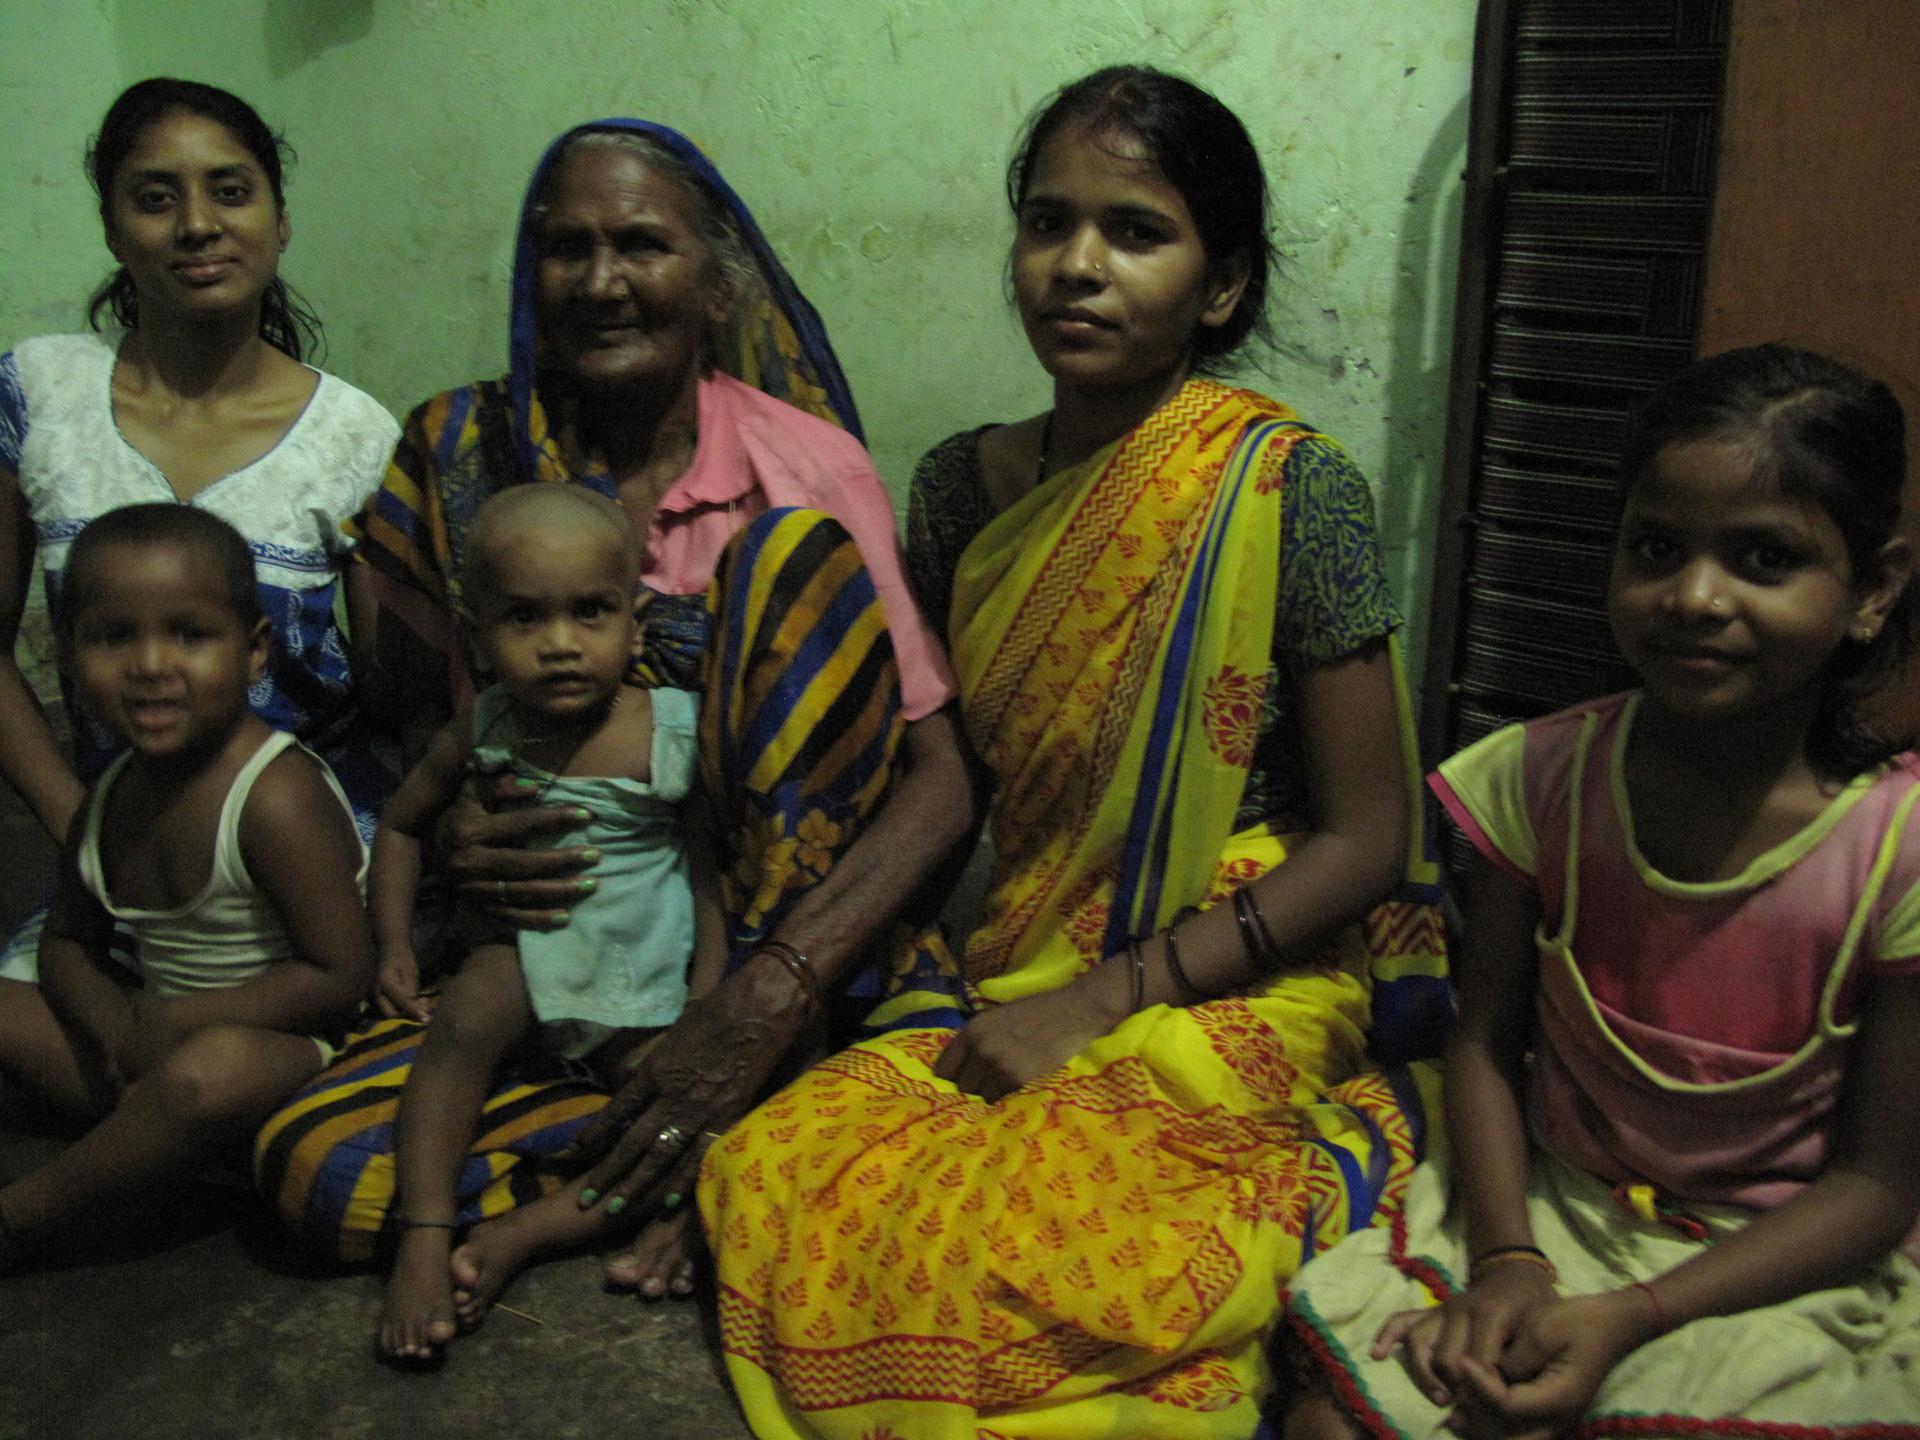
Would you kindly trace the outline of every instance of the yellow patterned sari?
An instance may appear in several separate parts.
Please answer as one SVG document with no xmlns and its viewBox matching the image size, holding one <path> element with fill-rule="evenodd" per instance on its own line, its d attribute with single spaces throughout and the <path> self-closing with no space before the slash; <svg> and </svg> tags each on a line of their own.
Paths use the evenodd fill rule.
<svg viewBox="0 0 1920 1440">
<path fill-rule="evenodd" d="M 1396 1208 L 1423 1136 L 1432 1077 L 1370 1058 L 1373 1003 L 1395 987 L 1433 999 L 1444 983 L 1444 953 L 1430 890 L 1391 903 L 1329 949 L 1323 963 L 1240 996 L 1138 1013 L 1063 1067 L 990 1107 L 930 1074 L 951 1032 L 918 1030 L 866 1042 L 821 1064 L 732 1131 L 711 1155 L 700 1195 L 718 1267 L 722 1332 L 731 1374 L 757 1435 L 858 1440 L 1250 1435 L 1270 1376 L 1262 1345 L 1278 1314 L 1277 1290 L 1308 1255 Z M 1046 482 L 988 525 L 966 551 L 955 581 L 955 657 L 967 729 L 997 781 L 991 819 L 997 858 L 983 921 L 966 951 L 975 996 L 991 1004 L 1055 988 L 1192 904 L 1211 904 L 1286 858 L 1290 838 L 1265 828 L 1229 834 L 1250 764 L 1273 640 L 1280 561 L 1280 483 L 1289 450 L 1306 431 L 1265 397 L 1197 380 L 1113 448 Z M 1409 881 L 1435 878 L 1416 847 Z M 1420 778 L 1408 740 L 1409 794 Z"/>
</svg>

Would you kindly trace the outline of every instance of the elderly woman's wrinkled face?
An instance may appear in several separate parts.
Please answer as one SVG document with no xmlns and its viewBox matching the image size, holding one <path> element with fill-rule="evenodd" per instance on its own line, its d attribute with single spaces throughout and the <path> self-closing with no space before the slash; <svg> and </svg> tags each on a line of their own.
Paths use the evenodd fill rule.
<svg viewBox="0 0 1920 1440">
<path fill-rule="evenodd" d="M 726 311 L 727 297 L 710 249 L 698 231 L 693 201 L 678 181 L 661 175 L 634 153 L 611 147 L 582 147 L 559 160 L 540 234 L 537 299 L 542 363 L 591 388 L 678 393 L 691 388 L 702 369 L 708 337 Z"/>
</svg>

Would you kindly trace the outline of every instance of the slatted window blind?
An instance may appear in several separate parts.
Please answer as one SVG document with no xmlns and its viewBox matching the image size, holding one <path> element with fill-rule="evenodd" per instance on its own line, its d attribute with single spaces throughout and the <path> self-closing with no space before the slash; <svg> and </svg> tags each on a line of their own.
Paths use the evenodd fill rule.
<svg viewBox="0 0 1920 1440">
<path fill-rule="evenodd" d="M 1603 601 L 1616 503 L 1616 468 L 1631 409 L 1655 384 L 1691 359 L 1698 339 L 1730 0 L 1486 0 L 1480 15 L 1443 505 L 1423 695 L 1423 736 L 1430 759 L 1442 756 L 1502 726 L 1630 683 L 1609 635 Z"/>
</svg>

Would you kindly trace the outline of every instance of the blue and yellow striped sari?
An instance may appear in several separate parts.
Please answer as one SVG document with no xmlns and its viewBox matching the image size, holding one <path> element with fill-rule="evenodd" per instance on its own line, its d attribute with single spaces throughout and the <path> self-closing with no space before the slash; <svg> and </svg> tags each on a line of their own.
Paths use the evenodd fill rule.
<svg viewBox="0 0 1920 1440">
<path fill-rule="evenodd" d="M 882 607 L 853 542 L 835 521 L 817 512 L 787 509 L 760 515 L 729 546 L 713 585 L 693 616 L 648 615 L 648 640 L 663 631 L 679 643 L 651 646 L 644 664 L 680 679 L 693 665 L 702 691 L 701 769 L 716 809 L 732 826 L 723 846 L 722 895 L 732 926 L 731 953 L 740 960 L 838 860 L 888 792 L 903 732 L 897 672 Z M 393 1129 L 401 1091 L 426 1027 L 391 1019 L 351 1037 L 341 1056 L 269 1121 L 256 1142 L 256 1172 L 263 1191 L 304 1236 L 345 1260 L 367 1259 L 375 1250 L 393 1194 Z M 497 1084 L 458 1183 L 458 1220 L 469 1224 L 555 1188 L 563 1177 L 539 1163 L 566 1145 L 606 1096 L 556 1062 L 529 1055 Z M 887 959 L 854 975 L 832 1001 L 841 1040 L 886 1029 L 960 1024 L 957 972 L 937 930 L 904 919 L 878 952 Z"/>
<path fill-rule="evenodd" d="M 732 541 L 705 596 L 655 596 L 644 617 L 644 648 L 635 679 L 702 691 L 701 770 L 722 824 L 722 886 L 737 961 L 836 863 L 888 792 L 903 732 L 898 672 L 882 606 L 851 539 L 837 522 L 815 511 L 777 510 L 759 516 Z M 675 154 L 730 212 L 764 283 L 741 307 L 714 360 L 733 376 L 858 435 L 859 417 L 822 325 L 737 196 L 685 136 L 645 121 L 611 119 L 570 130 L 548 150 L 529 185 L 516 255 L 508 376 L 446 392 L 410 415 L 384 489 L 358 521 L 359 559 L 371 569 L 380 631 L 403 630 L 440 663 L 439 674 L 406 675 L 442 713 L 471 687 L 451 620 L 465 530 L 479 504 L 502 488 L 521 483 L 582 483 L 609 490 L 607 476 L 572 471 L 538 395 L 534 311 L 535 212 L 543 175 L 578 129 L 642 134 Z M 295 1230 L 319 1249 L 358 1262 L 376 1251 L 393 1193 L 393 1120 L 424 1027 L 393 1019 L 350 1037 L 340 1059 L 270 1119 L 255 1142 L 257 1184 Z M 462 1224 L 497 1214 L 559 1185 L 560 1177 L 542 1162 L 565 1146 L 606 1097 L 556 1063 L 528 1056 L 497 1084 L 456 1187 Z M 853 975 L 829 1001 L 837 1041 L 889 1027 L 961 1023 L 960 982 L 939 932 L 910 915 L 874 945 L 879 961 Z"/>
</svg>

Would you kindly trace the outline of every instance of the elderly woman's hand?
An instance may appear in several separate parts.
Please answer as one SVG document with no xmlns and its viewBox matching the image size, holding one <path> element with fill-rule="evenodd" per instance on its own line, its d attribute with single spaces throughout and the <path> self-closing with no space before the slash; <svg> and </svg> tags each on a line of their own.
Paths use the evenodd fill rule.
<svg viewBox="0 0 1920 1440">
<path fill-rule="evenodd" d="M 510 775 L 471 778 L 442 817 L 436 833 L 437 847 L 445 857 L 444 866 L 463 898 L 502 925 L 512 929 L 550 930 L 565 926 L 569 909 L 594 888 L 591 881 L 580 874 L 599 860 L 599 852 L 591 847 L 529 847 L 528 840 L 573 829 L 589 817 L 577 807 L 539 805 L 539 785 Z"/>
<path fill-rule="evenodd" d="M 583 1207 L 601 1203 L 613 1214 L 638 1203 L 670 1210 L 690 1196 L 705 1149 L 761 1100 L 769 1084 L 810 1024 L 814 1000 L 785 966 L 757 954 L 702 998 L 691 1001 L 679 1019 L 637 1057 L 628 1080 L 570 1148 L 570 1158 L 593 1162 L 580 1197 Z"/>
</svg>

